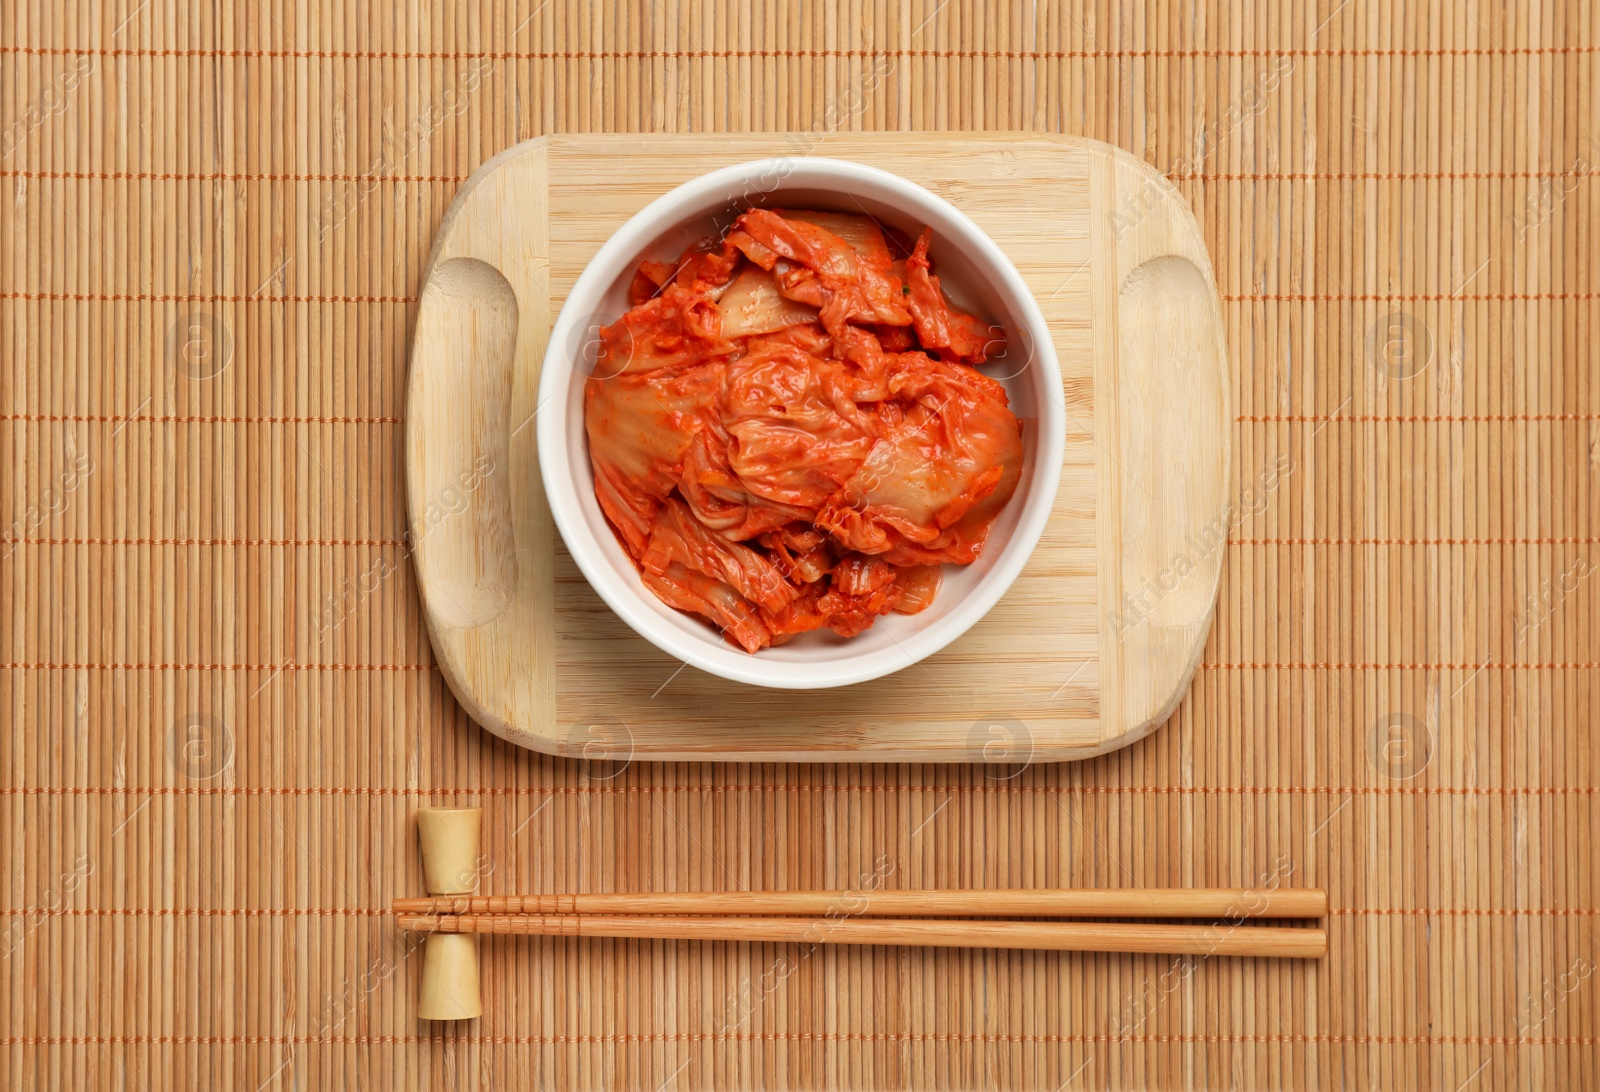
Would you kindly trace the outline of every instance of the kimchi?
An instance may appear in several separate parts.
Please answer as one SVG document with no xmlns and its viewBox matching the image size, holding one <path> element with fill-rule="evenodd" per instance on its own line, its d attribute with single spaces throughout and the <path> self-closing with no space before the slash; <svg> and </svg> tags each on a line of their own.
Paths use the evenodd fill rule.
<svg viewBox="0 0 1600 1092">
<path fill-rule="evenodd" d="M 702 616 L 749 653 L 824 627 L 846 638 L 860 633 L 886 612 L 921 612 L 934 600 L 943 564 L 968 565 L 980 555 L 991 526 L 1016 489 L 1022 464 L 1021 427 L 1002 386 L 975 367 L 1005 349 L 1005 332 L 952 304 L 929 260 L 930 230 L 909 245 L 867 216 L 815 211 L 750 209 L 722 237 L 693 246 L 675 263 L 642 261 L 630 285 L 630 310 L 603 330 L 585 394 L 585 421 L 598 501 L 649 590 L 672 607 Z"/>
</svg>

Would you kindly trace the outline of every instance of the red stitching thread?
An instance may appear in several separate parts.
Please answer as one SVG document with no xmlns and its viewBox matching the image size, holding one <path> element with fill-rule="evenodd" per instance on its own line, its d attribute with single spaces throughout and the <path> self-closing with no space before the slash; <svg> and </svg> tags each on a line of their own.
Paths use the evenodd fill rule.
<svg viewBox="0 0 1600 1092">
<path fill-rule="evenodd" d="M 1600 916 L 1600 908 L 1494 908 L 1488 909 L 1466 908 L 1351 908 L 1331 908 L 1328 914 L 1339 916 L 1421 916 L 1502 917 L 1577 917 Z"/>
<path fill-rule="evenodd" d="M 19 910 L 0 911 L 0 919 L 8 917 L 268 917 L 324 916 L 329 917 L 374 917 L 385 916 L 393 912 L 386 908 L 97 908 L 60 907 L 51 909 L 36 907 Z"/>
<path fill-rule="evenodd" d="M 211 415 L 152 415 L 134 416 L 103 414 L 62 414 L 0 413 L 0 420 L 11 421 L 62 423 L 139 423 L 266 424 L 270 425 L 299 424 L 399 424 L 403 419 L 396 416 L 272 416 L 258 417 Z"/>
<path fill-rule="evenodd" d="M 0 545 L 35 546 L 71 545 L 76 546 L 183 546 L 210 547 L 219 546 L 238 547 L 391 547 L 405 545 L 401 539 L 189 539 L 153 538 L 0 538 Z"/>
<path fill-rule="evenodd" d="M 1600 794 L 1600 786 L 1463 787 L 1459 786 L 1177 786 L 991 785 L 902 787 L 878 785 L 791 785 L 777 784 L 682 786 L 622 785 L 608 784 L 588 786 L 433 788 L 314 786 L 270 787 L 176 786 L 136 787 L 79 786 L 0 786 L 0 796 L 245 796 L 278 797 L 317 796 L 466 798 L 493 797 L 690 794 L 695 793 L 908 793 L 920 791 L 947 791 L 960 795 L 1024 795 L 1327 796 L 1449 796 L 1532 797 Z"/>
<path fill-rule="evenodd" d="M 0 919 L 11 917 L 154 917 L 282 918 L 295 917 L 385 917 L 393 912 L 388 908 L 250 908 L 164 907 L 145 908 L 129 907 L 99 908 L 60 907 L 56 908 L 32 907 L 0 911 Z M 1600 916 L 1600 908 L 1386 908 L 1344 907 L 1328 909 L 1329 916 L 1376 917 L 1400 916 L 1499 917 L 1581 917 Z"/>
<path fill-rule="evenodd" d="M 393 183 L 432 183 L 447 184 L 464 182 L 468 175 L 405 175 L 314 173 L 295 174 L 291 173 L 173 172 L 3 170 L 0 176 L 43 179 L 112 181 L 233 181 L 256 182 L 358 182 Z"/>
<path fill-rule="evenodd" d="M 325 173 L 158 172 L 114 171 L 2 170 L 0 177 L 103 181 L 228 181 L 251 182 L 356 182 L 434 184 L 457 184 L 465 181 L 468 175 L 401 175 Z M 1379 171 L 1357 172 L 1204 172 L 1169 173 L 1167 177 L 1174 181 L 1230 182 L 1293 181 L 1403 181 L 1500 180 L 1530 180 L 1550 178 L 1586 177 L 1597 172 L 1567 169 L 1558 171 L 1534 170 L 1508 171 L 1410 172 Z"/>
<path fill-rule="evenodd" d="M 1524 664 L 1482 663 L 1288 663 L 1243 662 L 1239 663 L 1205 663 L 1200 666 L 1208 670 L 1445 670 L 1591 670 L 1600 667 L 1600 663 L 1530 663 Z"/>
<path fill-rule="evenodd" d="M 0 664 L 0 670 L 10 671 L 25 670 L 123 670 L 232 671 L 384 671 L 416 671 L 423 672 L 435 670 L 435 664 L 358 664 L 336 663 L 302 664 L 292 662 L 280 664 L 120 663 L 58 663 L 41 662 Z"/>
<path fill-rule="evenodd" d="M 1308 57 L 1458 57 L 1586 54 L 1600 51 L 1600 45 L 1566 45 L 1502 47 L 1308 49 L 1304 48 L 1262 49 L 1113 50 L 1062 50 L 810 49 L 528 51 L 259 50 L 215 49 L 65 47 L 35 47 L 17 45 L 0 47 L 0 53 L 69 56 L 180 57 L 266 59 L 437 60 L 631 60 L 635 59 L 888 58 L 1053 60 L 1070 59 L 1210 59 Z"/>
<path fill-rule="evenodd" d="M 403 1045 L 444 1042 L 490 1046 L 745 1042 L 876 1042 L 1052 1044 L 1075 1043 L 1267 1044 L 1290 1043 L 1399 1045 L 1588 1046 L 1600 1042 L 1595 1036 L 1398 1036 L 1321 1033 L 1257 1033 L 1223 1034 L 1103 1033 L 1061 1034 L 912 1032 L 707 1032 L 523 1035 L 437 1034 L 433 1036 L 397 1035 L 230 1035 L 7 1036 L 0 1041 L 5 1046 L 163 1045 Z M 653 943 L 646 941 L 593 938 L 550 938 L 559 943 Z M 1078 959 L 1078 953 L 1059 953 L 1062 958 Z"/>
<path fill-rule="evenodd" d="M 0 292 L 0 299 L 54 302 L 175 302 L 218 303 L 331 303 L 354 304 L 409 304 L 415 302 L 415 297 L 399 296 L 351 296 L 329 295 L 265 296 L 181 294 L 134 294 L 118 293 L 96 294 L 52 292 Z"/>
<path fill-rule="evenodd" d="M 1454 302 L 1477 301 L 1504 302 L 1577 300 L 1600 299 L 1600 292 L 1444 294 L 1440 293 L 1290 293 L 1224 294 L 1221 299 L 1228 302 L 1246 302 L 1255 301 L 1292 303 L 1299 302 L 1315 303 L 1328 302 Z"/>
<path fill-rule="evenodd" d="M 1600 538 L 1526 538 L 1516 539 L 1475 538 L 1407 539 L 1379 538 L 1259 538 L 1229 539 L 1230 545 L 1276 546 L 1323 545 L 1336 546 L 1359 545 L 1401 546 L 1467 545 L 1471 546 L 1494 545 L 1526 545 L 1587 544 L 1600 543 Z"/>
<path fill-rule="evenodd" d="M 1420 181 L 1447 180 L 1528 180 L 1545 178 L 1586 177 L 1597 172 L 1568 169 L 1557 171 L 1530 170 L 1518 171 L 1402 172 L 1393 171 L 1341 172 L 1188 172 L 1180 174 L 1168 174 L 1169 179 L 1175 181 Z"/>
<path fill-rule="evenodd" d="M 1416 423 L 1534 422 L 1549 421 L 1585 421 L 1600 420 L 1600 413 L 1562 413 L 1558 414 L 1478 414 L 1456 415 L 1400 415 L 1360 414 L 1329 416 L 1325 415 L 1290 414 L 1239 415 L 1235 422 L 1268 423 L 1337 423 L 1342 422 L 1369 423 L 1373 422 Z"/>
</svg>

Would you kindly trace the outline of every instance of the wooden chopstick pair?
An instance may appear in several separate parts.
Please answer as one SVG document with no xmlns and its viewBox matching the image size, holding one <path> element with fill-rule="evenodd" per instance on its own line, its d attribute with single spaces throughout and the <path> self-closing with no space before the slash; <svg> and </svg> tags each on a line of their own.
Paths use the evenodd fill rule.
<svg viewBox="0 0 1600 1092">
<path fill-rule="evenodd" d="M 1328 949 L 1325 929 L 1248 926 L 1255 919 L 1320 918 L 1327 913 L 1326 893 L 1313 889 L 882 890 L 854 891 L 630 893 L 474 896 L 485 860 L 479 853 L 482 813 L 478 807 L 430 807 L 417 811 L 427 897 L 393 900 L 400 928 L 427 933 L 417 1015 L 424 1020 L 467 1020 L 482 1014 L 476 934 L 499 934 L 822 944 L 867 944 L 1249 957 L 1322 958 Z M 1209 924 L 993 919 L 1110 918 L 1221 919 Z"/>
<path fill-rule="evenodd" d="M 1004 890 L 625 893 L 498 896 L 440 896 L 394 900 L 400 928 L 447 934 L 494 934 L 990 948 L 1248 957 L 1319 958 L 1326 954 L 1326 932 L 1321 928 L 1268 927 L 1244 924 L 1257 919 L 1320 918 L 1326 913 L 1326 893 L 1315 889 L 1190 889 Z M 984 919 L 1045 917 L 1218 918 L 1208 925 L 1057 921 L 1000 921 Z"/>
</svg>

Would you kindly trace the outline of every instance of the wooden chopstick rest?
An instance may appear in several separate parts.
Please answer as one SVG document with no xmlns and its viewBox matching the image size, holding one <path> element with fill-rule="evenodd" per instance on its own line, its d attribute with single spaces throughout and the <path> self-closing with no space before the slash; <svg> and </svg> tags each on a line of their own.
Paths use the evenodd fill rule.
<svg viewBox="0 0 1600 1092">
<path fill-rule="evenodd" d="M 1009 889 L 623 893 L 619 892 L 465 897 L 401 898 L 393 901 L 393 911 L 402 914 L 650 914 L 697 915 L 823 915 L 834 917 L 1059 917 L 1220 918 L 1230 922 L 1277 918 L 1319 918 L 1326 915 L 1327 897 L 1321 889 Z"/>
<path fill-rule="evenodd" d="M 470 894 L 476 887 L 479 871 L 479 849 L 481 841 L 482 811 L 481 807 L 426 807 L 418 810 L 417 815 L 425 887 L 428 892 L 441 895 Z"/>
<path fill-rule="evenodd" d="M 431 807 L 419 809 L 417 816 L 423 859 L 424 884 L 436 896 L 470 894 L 477 884 L 482 808 Z M 475 1018 L 482 1014 L 477 941 L 471 934 L 436 931 L 425 942 L 418 1017 L 430 1020 L 458 1020 Z"/>
<path fill-rule="evenodd" d="M 484 933 L 550 936 L 920 946 L 1248 957 L 1320 958 L 1326 955 L 1326 931 L 1320 928 L 1282 928 L 1215 925 L 862 918 L 657 916 L 585 914 L 534 915 L 497 913 L 488 914 L 399 915 L 399 927 L 435 934 L 430 943 L 442 936 Z"/>
</svg>

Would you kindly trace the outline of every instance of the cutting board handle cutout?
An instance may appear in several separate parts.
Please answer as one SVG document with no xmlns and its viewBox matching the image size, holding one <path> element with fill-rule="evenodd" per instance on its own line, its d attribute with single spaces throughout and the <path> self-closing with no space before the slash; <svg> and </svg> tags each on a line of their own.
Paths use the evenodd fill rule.
<svg viewBox="0 0 1600 1092">
<path fill-rule="evenodd" d="M 423 509 L 415 514 L 413 547 L 427 543 L 415 556 L 420 574 L 432 593 L 436 621 L 448 627 L 475 628 L 493 620 L 513 602 L 519 578 L 512 522 L 508 433 L 519 311 L 514 290 L 498 269 L 477 258 L 457 257 L 436 267 L 421 295 L 414 339 L 418 396 L 433 406 L 432 427 L 423 439 L 429 450 L 416 468 Z"/>
<path fill-rule="evenodd" d="M 1220 549 L 1227 530 L 1223 511 L 1226 467 L 1208 455 L 1213 445 L 1197 451 L 1196 442 L 1225 418 L 1224 370 L 1220 361 L 1215 301 L 1203 274 L 1187 257 L 1169 254 L 1145 261 L 1125 277 L 1119 289 L 1119 359 L 1132 381 L 1120 385 L 1121 449 L 1125 493 L 1142 492 L 1146 504 L 1124 503 L 1122 559 L 1124 586 L 1141 593 L 1152 626 L 1185 627 L 1208 621 L 1217 582 L 1206 561 Z"/>
</svg>

